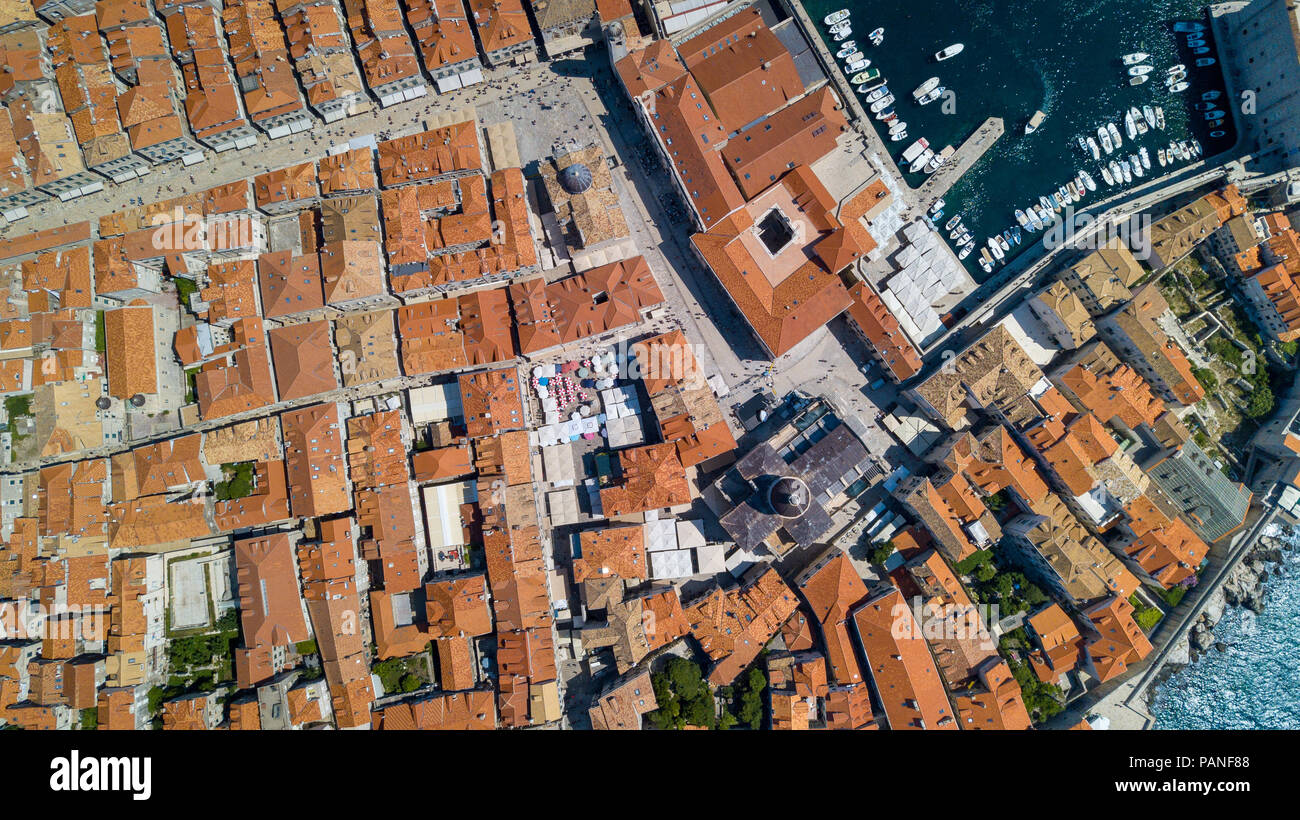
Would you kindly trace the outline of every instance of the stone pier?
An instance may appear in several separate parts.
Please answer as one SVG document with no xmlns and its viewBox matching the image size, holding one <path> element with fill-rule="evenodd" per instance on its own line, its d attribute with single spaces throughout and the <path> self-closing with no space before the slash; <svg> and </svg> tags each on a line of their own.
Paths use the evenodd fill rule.
<svg viewBox="0 0 1300 820">
<path fill-rule="evenodd" d="M 917 189 L 916 205 L 924 212 L 928 210 L 934 202 L 943 197 L 956 181 L 1003 135 L 1005 128 L 1001 118 L 990 117 L 958 147 L 953 155 Z M 936 152 L 943 147 L 931 144 L 930 148 Z"/>
</svg>

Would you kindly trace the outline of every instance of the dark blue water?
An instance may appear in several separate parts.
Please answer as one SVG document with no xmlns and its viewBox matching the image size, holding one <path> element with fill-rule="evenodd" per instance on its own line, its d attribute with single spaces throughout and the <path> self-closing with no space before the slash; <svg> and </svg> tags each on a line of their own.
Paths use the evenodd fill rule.
<svg viewBox="0 0 1300 820">
<path fill-rule="evenodd" d="M 1230 117 L 1223 138 L 1211 140 L 1201 112 L 1188 110 L 1206 90 L 1223 87 L 1219 67 L 1196 68 L 1184 35 L 1170 31 L 1174 20 L 1205 21 L 1200 0 L 1076 0 L 1031 2 L 1007 0 L 914 0 L 887 4 L 845 0 L 809 0 L 803 4 L 823 35 L 822 17 L 838 8 L 850 8 L 854 39 L 874 67 L 880 68 L 897 100 L 895 109 L 908 126 L 909 139 L 888 145 L 896 159 L 917 137 L 925 137 L 936 151 L 949 144 L 956 147 L 989 116 L 1002 117 L 1007 133 L 950 189 L 943 222 L 958 212 L 978 243 L 1016 224 L 1014 210 L 1036 202 L 1085 169 L 1099 188 L 1075 207 L 1084 207 L 1122 189 L 1105 186 L 1098 162 L 1078 148 L 1077 135 L 1094 135 L 1098 125 L 1116 121 L 1124 143 L 1109 159 L 1119 159 L 1146 145 L 1153 167 L 1133 187 L 1162 173 L 1155 149 L 1195 135 L 1210 155 L 1235 143 Z M 1163 105 L 1167 129 L 1152 129 L 1135 143 L 1126 135 L 1122 115 L 1132 105 Z M 1130 87 L 1121 55 L 1138 51 L 1147 52 L 1153 70 L 1144 86 Z M 922 107 L 912 101 L 912 91 L 933 75 L 954 95 Z M 1168 68 L 1180 62 L 1187 66 L 1192 87 L 1181 95 L 1168 92 L 1163 82 Z M 963 53 L 937 64 L 932 55 L 955 41 L 965 44 Z M 1037 109 L 1047 117 L 1035 134 L 1025 135 L 1022 128 Z M 978 247 L 965 262 L 978 282 L 990 278 L 978 268 Z M 866 35 L 880 25 L 886 29 L 883 45 L 871 47 Z M 907 183 L 919 186 L 925 175 L 906 174 Z M 833 54 L 839 47 L 826 37 Z M 1207 45 L 1215 55 L 1207 27 Z"/>
<path fill-rule="evenodd" d="M 1154 689 L 1149 707 L 1159 729 L 1300 729 L 1300 554 L 1288 551 L 1281 575 L 1267 578 L 1264 611 L 1259 616 L 1245 609 L 1228 609 L 1214 632 L 1216 640 L 1228 645 L 1226 651 L 1211 649 L 1192 664 L 1177 671 Z M 1290 532 L 1287 539 L 1296 544 L 1298 533 Z"/>
</svg>

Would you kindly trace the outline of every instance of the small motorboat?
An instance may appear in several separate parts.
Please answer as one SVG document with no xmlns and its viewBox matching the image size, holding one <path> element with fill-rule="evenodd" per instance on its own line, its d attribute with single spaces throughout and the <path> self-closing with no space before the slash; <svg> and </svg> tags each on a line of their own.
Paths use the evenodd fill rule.
<svg viewBox="0 0 1300 820">
<path fill-rule="evenodd" d="M 856 45 L 856 41 L 852 40 L 848 40 L 841 44 L 841 46 L 836 56 L 841 59 L 857 50 Z"/>
<path fill-rule="evenodd" d="M 1129 166 L 1132 170 L 1133 176 L 1140 178 L 1144 176 L 1142 164 L 1138 155 L 1136 154 L 1131 154 L 1129 161 Z"/>
<path fill-rule="evenodd" d="M 1139 156 L 1143 169 L 1151 169 L 1151 164 L 1148 151 L 1148 149 L 1144 146 L 1139 149 Z"/>
<path fill-rule="evenodd" d="M 1040 196 L 1039 201 L 1039 207 L 1044 214 L 1053 210 L 1053 202 L 1048 197 Z M 1044 217 L 1045 220 L 1048 217 Z"/>
<path fill-rule="evenodd" d="M 1023 209 L 1015 209 L 1014 215 L 1019 225 L 1023 227 L 1028 226 L 1029 221 Z"/>
<path fill-rule="evenodd" d="M 888 94 L 883 97 L 870 104 L 870 109 L 873 114 L 878 113 L 888 108 L 893 104 L 895 100 L 892 94 Z"/>
<path fill-rule="evenodd" d="M 847 9 L 841 9 L 827 15 L 824 19 L 824 24 L 828 26 L 833 26 L 848 18 L 851 12 Z"/>
<path fill-rule="evenodd" d="M 947 222 L 945 226 L 945 230 L 952 231 L 961 221 L 961 215 L 959 214 L 954 216 Z"/>
<path fill-rule="evenodd" d="M 907 139 L 908 135 L 907 130 L 902 130 L 902 131 L 890 133 L 889 137 L 891 142 L 898 142 Z"/>
<path fill-rule="evenodd" d="M 850 80 L 853 85 L 859 86 L 858 91 L 864 91 L 860 86 L 873 82 L 881 77 L 880 69 L 872 68 L 853 75 Z"/>
<path fill-rule="evenodd" d="M 1014 225 L 1011 229 L 1011 237 L 1013 244 L 1017 245 L 1021 244 L 1023 235 L 1020 227 Z"/>
<path fill-rule="evenodd" d="M 923 153 L 910 163 L 909 170 L 910 173 L 919 173 L 925 167 L 934 156 L 934 152 L 927 148 Z"/>
<path fill-rule="evenodd" d="M 840 30 L 832 32 L 833 36 L 832 39 L 836 42 L 841 42 L 852 36 L 852 28 L 846 27 Z"/>
<path fill-rule="evenodd" d="M 1100 141 L 1102 147 L 1107 155 L 1112 154 L 1114 147 L 1109 134 L 1105 127 L 1099 127 L 1097 130 L 1097 136 Z"/>
<path fill-rule="evenodd" d="M 871 103 L 891 94 L 887 85 L 882 85 L 873 90 L 865 95 L 864 102 Z"/>
<path fill-rule="evenodd" d="M 1132 171 L 1127 160 L 1121 160 L 1119 164 L 1124 180 L 1126 184 L 1131 183 L 1133 179 Z"/>
<path fill-rule="evenodd" d="M 1225 135 L 1225 131 L 1221 130 L 1210 131 L 1209 137 L 1216 139 L 1223 138 Z"/>
<path fill-rule="evenodd" d="M 907 122 L 895 121 L 890 123 L 888 131 L 891 135 L 898 132 L 907 130 Z"/>
<path fill-rule="evenodd" d="M 847 64 L 850 64 L 866 58 L 859 50 L 855 50 L 840 58 Z"/>
<path fill-rule="evenodd" d="M 1109 186 L 1113 186 L 1115 183 L 1107 166 L 1103 165 L 1101 168 L 1101 173 L 1103 180 Z"/>
<path fill-rule="evenodd" d="M 1146 75 L 1152 72 L 1153 68 L 1149 65 L 1137 65 L 1128 68 L 1128 74 L 1133 77 Z"/>
<path fill-rule="evenodd" d="M 1218 104 L 1213 102 L 1198 102 L 1193 105 L 1193 109 L 1200 111 L 1208 111 L 1217 109 Z"/>
<path fill-rule="evenodd" d="M 1168 163 L 1168 159 L 1166 149 L 1161 148 L 1157 150 L 1157 159 L 1160 166 L 1165 167 Z"/>
<path fill-rule="evenodd" d="M 931 213 L 942 211 L 946 205 L 946 203 L 941 197 L 933 203 L 929 209 Z"/>
<path fill-rule="evenodd" d="M 1215 110 L 1211 111 L 1207 111 L 1202 115 L 1207 122 L 1215 119 L 1221 119 L 1226 115 L 1220 110 Z"/>
<path fill-rule="evenodd" d="M 1131 86 L 1138 86 L 1143 84 L 1147 81 L 1148 77 L 1144 75 L 1138 76 L 1130 77 L 1128 83 Z"/>
<path fill-rule="evenodd" d="M 1045 113 L 1037 109 L 1025 126 L 1023 134 L 1028 135 L 1034 133 L 1039 127 L 1045 119 Z"/>
<path fill-rule="evenodd" d="M 1177 64 L 1167 69 L 1167 74 L 1172 75 L 1185 72 L 1186 68 L 1185 64 Z"/>
<path fill-rule="evenodd" d="M 970 254 L 974 247 L 974 244 L 968 244 L 964 245 L 958 253 L 959 260 L 963 260 Z"/>
<path fill-rule="evenodd" d="M 1218 90 L 1212 90 L 1201 93 L 1201 99 L 1205 101 L 1210 101 L 1215 100 L 1221 96 L 1222 92 Z"/>
<path fill-rule="evenodd" d="M 1205 28 L 1204 24 L 1193 21 L 1178 21 L 1173 24 L 1173 31 L 1179 33 L 1188 33 L 1203 32 Z"/>
<path fill-rule="evenodd" d="M 897 120 L 897 114 L 892 108 L 888 108 L 874 115 L 877 120 L 888 123 Z"/>
<path fill-rule="evenodd" d="M 1125 127 L 1127 136 L 1131 140 L 1135 139 L 1137 135 L 1137 129 L 1133 114 L 1133 109 L 1130 108 L 1125 114 L 1124 119 Z"/>
<path fill-rule="evenodd" d="M 1093 178 L 1085 170 L 1080 170 L 1079 175 L 1088 191 L 1096 191 L 1097 187 Z"/>
<path fill-rule="evenodd" d="M 1156 127 L 1162 131 L 1165 129 L 1165 120 L 1162 106 L 1155 106 L 1156 123 Z"/>
<path fill-rule="evenodd" d="M 1125 65 L 1135 65 L 1146 61 L 1150 55 L 1143 52 L 1135 52 L 1123 56 L 1122 60 Z"/>
<path fill-rule="evenodd" d="M 1108 133 L 1115 149 L 1118 149 L 1122 144 L 1120 133 L 1115 123 L 1109 123 L 1107 126 Z"/>
<path fill-rule="evenodd" d="M 1010 231 L 1006 230 L 997 238 L 999 245 L 1003 251 L 1010 250 L 1012 242 L 1011 239 Z"/>
<path fill-rule="evenodd" d="M 1206 40 L 1201 37 L 1188 37 L 1186 43 L 1189 48 L 1197 48 L 1206 46 Z"/>
<path fill-rule="evenodd" d="M 1186 82 L 1179 82 L 1170 86 L 1169 89 L 1171 92 L 1178 93 L 1185 91 L 1189 88 L 1189 84 Z"/>
<path fill-rule="evenodd" d="M 941 62 L 956 56 L 964 50 L 964 44 L 960 43 L 955 43 L 946 47 L 934 55 L 936 61 Z"/>
<path fill-rule="evenodd" d="M 946 87 L 940 85 L 939 87 L 931 91 L 917 100 L 917 103 L 923 106 L 928 104 L 938 99 L 946 91 Z"/>
<path fill-rule="evenodd" d="M 1195 60 L 1195 65 L 1198 67 L 1209 67 L 1215 65 L 1216 61 L 1214 58 L 1208 57 L 1200 57 Z"/>
<path fill-rule="evenodd" d="M 1211 51 L 1208 47 L 1203 46 L 1191 48 L 1191 52 L 1195 55 L 1202 55 L 1207 54 Z"/>
<path fill-rule="evenodd" d="M 1006 257 L 1003 249 L 999 243 L 999 238 L 995 237 L 990 242 L 992 252 L 995 259 L 1000 262 Z"/>
<path fill-rule="evenodd" d="M 1118 162 L 1112 160 L 1108 166 L 1116 185 L 1121 185 L 1125 182 L 1121 167 Z"/>
<path fill-rule="evenodd" d="M 1191 149 L 1194 156 L 1200 156 L 1203 152 L 1203 148 L 1199 141 L 1192 137 L 1191 142 Z"/>
<path fill-rule="evenodd" d="M 1088 150 L 1094 160 L 1099 160 L 1100 156 L 1100 151 L 1098 146 L 1093 137 L 1090 136 L 1086 138 L 1085 144 Z"/>
<path fill-rule="evenodd" d="M 991 273 L 992 269 L 992 263 L 988 260 L 982 258 L 979 260 L 979 264 L 982 270 L 986 273 Z"/>
<path fill-rule="evenodd" d="M 877 46 L 880 45 L 883 40 L 885 30 L 883 27 L 879 27 L 872 31 L 868 36 L 872 43 Z"/>
<path fill-rule="evenodd" d="M 858 59 L 846 65 L 846 71 L 851 72 L 859 72 L 867 69 L 870 65 L 870 61 L 866 59 Z"/>
<path fill-rule="evenodd" d="M 928 79 L 919 86 L 912 92 L 915 99 L 920 99 L 939 87 L 940 81 L 939 77 L 935 76 Z"/>
<path fill-rule="evenodd" d="M 1221 127 L 1224 123 L 1224 119 L 1217 119 L 1206 122 L 1206 126 L 1212 128 Z"/>
</svg>

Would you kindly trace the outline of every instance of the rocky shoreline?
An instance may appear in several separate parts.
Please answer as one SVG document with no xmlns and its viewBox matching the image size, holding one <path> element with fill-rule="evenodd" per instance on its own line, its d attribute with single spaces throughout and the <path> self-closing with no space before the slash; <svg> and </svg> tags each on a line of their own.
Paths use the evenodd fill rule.
<svg viewBox="0 0 1300 820">
<path fill-rule="evenodd" d="M 1215 639 L 1214 631 L 1228 607 L 1243 607 L 1257 614 L 1263 613 L 1266 581 L 1270 576 L 1281 574 L 1284 554 L 1295 549 L 1294 545 L 1273 534 L 1261 535 L 1256 544 L 1230 572 L 1224 582 L 1211 596 L 1190 630 L 1171 650 L 1159 675 L 1157 684 L 1178 669 L 1196 661 L 1201 654 L 1210 650 L 1225 651 L 1229 646 Z"/>
</svg>

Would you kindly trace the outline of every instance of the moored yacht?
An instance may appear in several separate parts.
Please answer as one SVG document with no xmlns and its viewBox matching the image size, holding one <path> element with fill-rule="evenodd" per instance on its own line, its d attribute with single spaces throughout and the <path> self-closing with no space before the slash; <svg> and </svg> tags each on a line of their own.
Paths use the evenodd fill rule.
<svg viewBox="0 0 1300 820">
<path fill-rule="evenodd" d="M 840 48 L 836 56 L 841 59 L 845 58 L 847 55 L 857 51 L 855 40 L 849 40 L 842 43 Z"/>
<path fill-rule="evenodd" d="M 1095 191 L 1097 188 L 1096 184 L 1092 177 L 1084 170 L 1079 170 L 1079 176 L 1088 191 Z"/>
<path fill-rule="evenodd" d="M 940 62 L 956 56 L 964 50 L 964 44 L 960 43 L 955 43 L 946 47 L 934 55 L 936 61 Z"/>
<path fill-rule="evenodd" d="M 1148 150 L 1144 145 L 1139 151 L 1139 158 L 1144 169 L 1150 169 L 1151 165 Z"/>
<path fill-rule="evenodd" d="M 1135 52 L 1123 56 L 1122 60 L 1125 65 L 1135 65 L 1145 61 L 1151 56 L 1143 52 Z"/>
<path fill-rule="evenodd" d="M 1159 130 L 1163 131 L 1165 128 L 1165 120 L 1162 106 L 1155 106 L 1156 126 Z"/>
<path fill-rule="evenodd" d="M 947 89 L 943 86 L 939 86 L 918 99 L 917 98 L 917 103 L 923 106 L 928 104 L 939 98 Z"/>
<path fill-rule="evenodd" d="M 1131 108 L 1125 113 L 1124 120 L 1126 133 L 1129 139 L 1132 140 L 1136 138 L 1137 134 L 1136 126 Z"/>
<path fill-rule="evenodd" d="M 1114 147 L 1109 134 L 1104 126 L 1097 129 L 1097 136 L 1100 141 L 1102 147 L 1107 155 L 1111 154 L 1114 149 Z"/>
<path fill-rule="evenodd" d="M 1150 128 L 1155 128 L 1158 126 L 1153 107 L 1149 105 L 1144 105 L 1142 111 L 1144 119 Z"/>
<path fill-rule="evenodd" d="M 833 26 L 848 18 L 851 12 L 847 9 L 841 9 L 827 15 L 824 19 L 824 24 L 828 26 Z"/>
<path fill-rule="evenodd" d="M 1118 149 L 1122 144 L 1120 133 L 1115 123 L 1109 123 L 1107 126 L 1107 130 L 1114 148 Z"/>
<path fill-rule="evenodd" d="M 1129 67 L 1127 71 L 1129 76 L 1133 77 L 1146 75 L 1153 71 L 1153 68 L 1149 65 L 1138 65 Z"/>
<path fill-rule="evenodd" d="M 875 46 L 879 46 L 883 41 L 884 33 L 885 29 L 883 27 L 879 27 L 868 34 L 869 38 Z"/>
<path fill-rule="evenodd" d="M 1103 180 L 1109 186 L 1113 186 L 1115 183 L 1113 178 L 1110 173 L 1109 168 L 1105 165 L 1101 165 L 1101 173 Z"/>
<path fill-rule="evenodd" d="M 852 29 L 848 27 L 845 27 L 837 31 L 833 31 L 833 41 L 837 42 L 841 42 L 851 36 L 852 36 Z"/>
<path fill-rule="evenodd" d="M 940 82 L 940 78 L 935 76 L 928 79 L 919 86 L 912 92 L 915 99 L 919 99 L 925 96 L 938 87 Z"/>
<path fill-rule="evenodd" d="M 1093 137 L 1089 136 L 1086 139 L 1086 145 L 1089 152 L 1094 160 L 1100 160 L 1100 151 L 1096 142 Z"/>
</svg>

